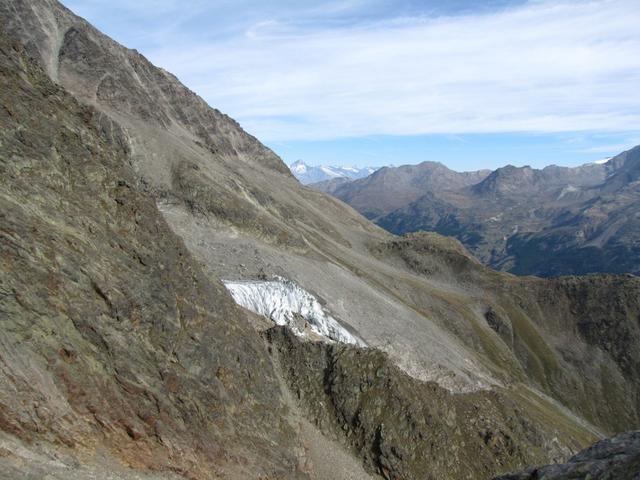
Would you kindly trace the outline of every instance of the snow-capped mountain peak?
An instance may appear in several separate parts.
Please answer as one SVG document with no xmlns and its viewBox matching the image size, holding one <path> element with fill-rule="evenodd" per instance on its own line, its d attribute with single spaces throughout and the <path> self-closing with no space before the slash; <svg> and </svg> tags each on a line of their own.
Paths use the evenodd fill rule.
<svg viewBox="0 0 640 480">
<path fill-rule="evenodd" d="M 306 164 L 301 160 L 298 160 L 289 166 L 290 169 L 294 175 L 298 174 L 302 174 L 306 173 L 308 168 Z"/>
<path fill-rule="evenodd" d="M 336 166 L 310 166 L 306 164 L 302 160 L 298 160 L 289 166 L 289 167 L 294 176 L 303 184 L 310 184 L 341 177 L 346 178 L 355 179 L 364 178 L 377 170 L 377 168 L 372 167 Z"/>
</svg>

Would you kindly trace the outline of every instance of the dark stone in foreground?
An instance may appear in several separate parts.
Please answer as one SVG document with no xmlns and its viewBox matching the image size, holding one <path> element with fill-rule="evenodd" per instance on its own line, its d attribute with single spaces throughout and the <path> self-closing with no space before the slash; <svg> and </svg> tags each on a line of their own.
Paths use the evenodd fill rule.
<svg viewBox="0 0 640 480">
<path fill-rule="evenodd" d="M 549 465 L 544 467 L 532 468 L 522 472 L 509 474 L 497 477 L 493 480 L 576 480 L 580 479 L 599 480 L 640 480 L 640 431 L 620 434 L 611 438 L 600 441 L 577 454 L 564 464 Z"/>
</svg>

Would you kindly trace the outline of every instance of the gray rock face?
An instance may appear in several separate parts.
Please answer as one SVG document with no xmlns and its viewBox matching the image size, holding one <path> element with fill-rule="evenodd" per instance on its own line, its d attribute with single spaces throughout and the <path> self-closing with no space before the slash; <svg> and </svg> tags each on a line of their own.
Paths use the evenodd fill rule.
<svg viewBox="0 0 640 480">
<path fill-rule="evenodd" d="M 640 480 L 640 431 L 621 434 L 601 441 L 573 456 L 567 463 L 529 469 L 523 472 L 495 477 L 495 480 L 564 480 L 579 479 L 602 480 Z"/>
</svg>

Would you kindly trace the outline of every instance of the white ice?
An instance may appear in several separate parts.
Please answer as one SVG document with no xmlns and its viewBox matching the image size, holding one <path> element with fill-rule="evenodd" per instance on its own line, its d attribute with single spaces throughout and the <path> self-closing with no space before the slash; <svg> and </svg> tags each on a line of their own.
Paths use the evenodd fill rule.
<svg viewBox="0 0 640 480">
<path fill-rule="evenodd" d="M 292 281 L 277 276 L 275 279 L 266 281 L 223 281 L 236 303 L 258 314 L 270 319 L 279 325 L 289 326 L 298 336 L 306 336 L 305 329 L 298 324 L 296 317 L 298 316 L 304 319 L 312 331 L 329 339 L 344 343 L 365 346 L 364 342 L 351 333 L 326 311 L 314 296 Z"/>
</svg>

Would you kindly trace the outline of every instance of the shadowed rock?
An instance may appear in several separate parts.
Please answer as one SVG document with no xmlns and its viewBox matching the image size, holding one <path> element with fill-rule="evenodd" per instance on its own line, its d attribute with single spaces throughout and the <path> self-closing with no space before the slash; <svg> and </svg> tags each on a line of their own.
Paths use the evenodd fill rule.
<svg viewBox="0 0 640 480">
<path fill-rule="evenodd" d="M 566 463 L 534 468 L 518 473 L 513 473 L 497 477 L 493 480 L 575 480 L 579 479 L 600 480 L 640 480 L 640 432 L 635 431 L 622 434 L 601 441 L 575 455 Z"/>
</svg>

